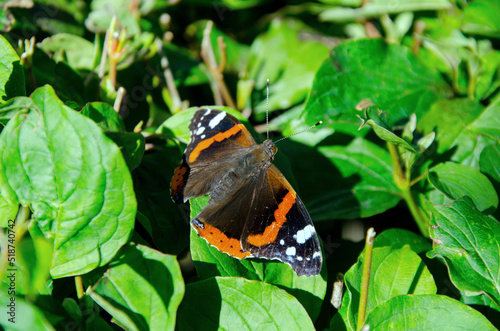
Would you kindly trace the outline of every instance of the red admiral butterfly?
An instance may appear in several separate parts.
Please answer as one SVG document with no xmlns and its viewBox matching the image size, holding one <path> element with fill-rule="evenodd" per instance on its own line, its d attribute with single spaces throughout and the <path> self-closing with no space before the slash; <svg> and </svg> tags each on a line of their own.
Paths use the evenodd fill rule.
<svg viewBox="0 0 500 331">
<path fill-rule="evenodd" d="M 277 149 L 272 141 L 267 140 L 258 146 L 249 132 L 241 122 L 228 113 L 209 109 L 200 109 L 195 114 L 189 127 L 191 136 L 181 163 L 175 170 L 171 185 L 171 195 L 176 203 L 184 202 L 191 198 L 210 194 L 209 204 L 190 222 L 199 235 L 220 251 L 239 259 L 254 257 L 279 260 L 291 266 L 297 275 L 314 276 L 320 272 L 322 264 L 322 256 L 319 241 L 311 219 L 305 207 L 289 183 L 272 162 Z"/>
</svg>

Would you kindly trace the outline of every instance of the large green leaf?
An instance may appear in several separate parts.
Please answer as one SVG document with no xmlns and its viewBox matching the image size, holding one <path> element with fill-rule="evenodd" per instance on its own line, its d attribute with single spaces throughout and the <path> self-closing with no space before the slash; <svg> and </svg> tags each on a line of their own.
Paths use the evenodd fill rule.
<svg viewBox="0 0 500 331">
<path fill-rule="evenodd" d="M 481 313 L 464 304 L 442 295 L 404 295 L 395 297 L 376 307 L 367 317 L 364 325 L 370 325 L 370 330 L 451 330 L 497 330 Z"/>
<path fill-rule="evenodd" d="M 333 49 L 330 56 L 323 64 L 316 74 L 310 96 L 304 111 L 308 123 L 313 124 L 321 120 L 328 124 L 336 123 L 339 130 L 345 130 L 348 125 L 359 126 L 358 112 L 354 107 L 362 100 L 368 98 L 382 110 L 387 112 L 390 121 L 389 126 L 393 126 L 400 121 L 408 118 L 414 112 L 419 119 L 428 111 L 432 103 L 450 93 L 450 89 L 437 71 L 428 68 L 419 62 L 407 48 L 397 45 L 389 45 L 380 39 L 364 39 L 342 43 Z"/>
<path fill-rule="evenodd" d="M 178 317 L 178 330 L 207 330 L 211 329 L 232 330 L 255 330 L 259 329 L 286 330 L 315 330 L 313 325 L 305 310 L 294 297 L 275 286 L 263 282 L 247 280 L 239 277 L 217 277 L 193 283 L 187 285 L 185 297 L 179 308 Z M 196 317 L 192 317 L 195 311 Z"/>
<path fill-rule="evenodd" d="M 426 254 L 431 258 L 438 257 L 446 263 L 453 284 L 459 289 L 471 293 L 479 294 L 485 293 L 500 307 L 500 275 L 498 271 L 500 267 L 500 224 L 496 219 L 483 215 L 477 208 L 469 197 L 465 197 L 447 206 L 437 205 L 428 208 L 432 213 L 431 220 L 430 235 L 433 240 L 433 250 Z"/>
<path fill-rule="evenodd" d="M 174 330 L 176 319 L 177 309 L 184 295 L 184 284 L 180 268 L 175 256 L 166 255 L 145 246 L 129 244 L 120 251 L 103 277 L 87 293 L 116 320 L 117 324 L 128 330 Z"/>
<path fill-rule="evenodd" d="M 0 55 L 1 53 L 0 62 L 0 103 L 17 96 L 21 96 L 25 95 L 24 72 L 19 57 L 16 52 L 5 38 L 0 34 Z"/>
<path fill-rule="evenodd" d="M 432 185 L 447 197 L 449 202 L 460 198 L 464 196 L 469 196 L 480 211 L 495 210 L 498 206 L 498 196 L 492 184 L 487 177 L 477 170 L 471 167 L 451 162 L 445 162 L 438 165 L 430 170 L 428 174 L 428 178 Z"/>
<path fill-rule="evenodd" d="M 210 278 L 216 276 L 234 276 L 243 277 L 247 279 L 258 280 L 281 287 L 297 298 L 307 311 L 313 321 L 317 318 L 324 297 L 326 293 L 326 268 L 324 268 L 320 275 L 312 277 L 305 277 L 297 276 L 293 270 L 286 264 L 276 261 L 271 261 L 260 259 L 247 259 L 239 260 L 219 251 L 197 235 L 196 231 L 192 228 L 191 233 L 191 253 L 199 277 L 203 279 Z M 191 199 L 191 219 L 195 217 L 208 202 L 208 198 L 204 197 L 203 198 Z"/>
<path fill-rule="evenodd" d="M 436 294 L 436 287 L 433 277 L 419 256 L 407 245 L 400 248 L 395 248 L 386 246 L 373 249 L 372 261 L 367 304 L 366 309 L 367 314 L 379 305 L 397 296 L 408 294 Z M 357 330 L 356 326 L 358 306 L 359 306 L 361 281 L 364 261 L 364 252 L 360 257 L 359 261 L 345 274 L 345 282 L 346 288 L 339 313 L 342 318 L 342 323 L 350 329 Z"/>
<path fill-rule="evenodd" d="M 486 36 L 490 36 L 498 38 L 500 35 L 500 23 L 498 19 L 500 16 L 500 5 L 498 1 L 480 0 L 475 0 L 468 3 L 464 10 L 462 23 L 464 32 Z"/>
<path fill-rule="evenodd" d="M 33 106 L 20 112 L 10 120 L 0 136 L 0 188 L 3 197 L 12 202 L 31 206 L 34 218 L 46 237 L 54 239 L 54 253 L 52 257 L 51 274 L 53 278 L 82 274 L 109 262 L 121 246 L 126 242 L 133 227 L 136 210 L 136 203 L 129 171 L 119 149 L 108 139 L 94 122 L 67 107 L 59 100 L 50 86 L 38 88 L 31 96 Z"/>
<path fill-rule="evenodd" d="M 395 206 L 401 200 L 400 191 L 393 182 L 392 165 L 389 153 L 384 149 L 367 140 L 361 138 L 357 138 L 346 145 L 326 145 L 317 147 L 317 152 L 321 153 L 321 157 L 317 156 L 318 160 L 318 165 L 324 163 L 326 158 L 329 163 L 327 172 L 304 170 L 296 171 L 299 184 L 304 181 L 302 193 L 303 198 L 313 219 L 317 221 L 330 219 L 368 217 L 380 213 Z M 303 160 L 305 156 L 297 153 L 300 149 L 296 148 L 294 152 L 287 153 L 291 159 L 292 166 L 304 164 Z"/>
</svg>

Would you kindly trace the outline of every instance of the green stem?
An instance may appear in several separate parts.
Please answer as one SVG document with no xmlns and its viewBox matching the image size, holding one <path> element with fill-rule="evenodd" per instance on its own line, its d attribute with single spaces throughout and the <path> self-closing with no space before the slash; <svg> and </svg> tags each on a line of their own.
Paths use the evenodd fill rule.
<svg viewBox="0 0 500 331">
<path fill-rule="evenodd" d="M 368 297 L 370 275 L 371 273 L 372 256 L 373 248 L 373 243 L 375 235 L 375 232 L 373 228 L 369 228 L 367 232 L 366 240 L 365 245 L 365 250 L 363 262 L 363 269 L 361 282 L 360 297 L 358 312 L 357 327 L 356 325 L 357 330 L 360 330 L 365 320 L 366 309 Z"/>
<path fill-rule="evenodd" d="M 390 153 L 393 164 L 394 171 L 393 178 L 396 185 L 402 192 L 403 197 L 408 206 L 410 211 L 418 226 L 423 236 L 429 237 L 428 225 L 428 221 L 417 204 L 412 194 L 411 189 L 411 178 L 405 176 L 402 169 L 398 151 L 397 150 L 396 146 L 390 143 L 387 143 L 388 149 Z"/>
<path fill-rule="evenodd" d="M 83 284 L 81 276 L 75 276 L 75 284 L 77 293 L 77 297 L 80 301 L 84 296 L 84 292 L 85 293 L 83 286 Z"/>
</svg>

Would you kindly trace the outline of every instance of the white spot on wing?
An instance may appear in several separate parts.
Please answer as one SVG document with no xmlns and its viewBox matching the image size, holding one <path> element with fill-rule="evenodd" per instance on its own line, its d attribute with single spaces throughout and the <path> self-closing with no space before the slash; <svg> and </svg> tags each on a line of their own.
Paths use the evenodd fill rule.
<svg viewBox="0 0 500 331">
<path fill-rule="evenodd" d="M 300 261 L 304 260 L 303 259 L 303 257 L 299 256 L 297 256 L 297 260 Z"/>
<path fill-rule="evenodd" d="M 286 251 L 286 255 L 293 256 L 295 256 L 296 252 L 296 248 L 292 246 L 290 247 L 288 247 Z"/>
<path fill-rule="evenodd" d="M 202 134 L 200 138 L 202 139 L 206 138 L 205 137 L 204 133 L 203 136 Z"/>
<path fill-rule="evenodd" d="M 309 239 L 310 239 L 315 232 L 315 230 L 313 226 L 309 224 L 310 225 L 305 226 L 302 230 L 297 231 L 296 238 L 294 235 L 294 237 L 299 244 L 303 244 Z"/>
<path fill-rule="evenodd" d="M 204 116 L 208 115 L 209 113 L 210 115 L 211 109 L 207 109 L 207 111 L 202 115 Z"/>
<path fill-rule="evenodd" d="M 225 118 L 226 114 L 226 112 L 221 112 L 212 119 L 209 123 L 209 127 L 212 129 L 219 124 L 222 119 Z"/>
<path fill-rule="evenodd" d="M 202 127 L 198 128 L 198 129 L 196 133 L 196 135 L 199 135 L 203 133 L 205 129 L 205 127 Z"/>
<path fill-rule="evenodd" d="M 285 243 L 285 242 L 282 238 L 280 241 L 281 246 L 282 245 L 286 244 Z"/>
<path fill-rule="evenodd" d="M 321 253 L 318 251 L 316 253 L 315 251 L 312 258 L 314 258 L 312 259 L 319 257 L 321 257 Z"/>
</svg>

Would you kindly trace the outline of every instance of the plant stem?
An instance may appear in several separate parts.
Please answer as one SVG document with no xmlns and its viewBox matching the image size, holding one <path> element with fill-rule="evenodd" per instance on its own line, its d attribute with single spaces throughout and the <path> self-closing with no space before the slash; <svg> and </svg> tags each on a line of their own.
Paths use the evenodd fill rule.
<svg viewBox="0 0 500 331">
<path fill-rule="evenodd" d="M 365 249 L 363 261 L 363 267 L 361 283 L 360 296 L 356 329 L 360 330 L 365 320 L 366 309 L 368 297 L 370 275 L 371 273 L 372 256 L 373 248 L 373 243 L 375 235 L 376 234 L 373 228 L 369 228 L 367 232 L 365 244 Z"/>
<path fill-rule="evenodd" d="M 403 197 L 409 208 L 411 213 L 417 224 L 421 232 L 425 237 L 429 237 L 428 224 L 426 217 L 424 217 L 419 207 L 416 203 L 411 191 L 411 178 L 406 178 L 403 172 L 400 161 L 399 154 L 395 145 L 387 142 L 388 149 L 390 153 L 393 164 L 394 173 L 393 175 L 393 179 L 396 185 L 402 192 Z"/>
<path fill-rule="evenodd" d="M 83 284 L 81 276 L 75 276 L 75 285 L 77 293 L 77 297 L 80 301 L 83 298 L 85 291 L 84 292 Z"/>
<path fill-rule="evenodd" d="M 221 65 L 217 65 L 210 37 L 212 26 L 213 28 L 213 21 L 208 21 L 205 29 L 203 33 L 201 56 L 205 64 L 211 73 L 216 82 L 217 87 L 219 92 L 227 106 L 228 106 L 236 110 L 236 106 L 231 96 L 223 78 L 222 71 L 225 65 L 226 57 L 225 51 L 226 49 L 225 45 L 222 39 L 218 41 L 219 51 L 225 53 L 221 55 Z"/>
</svg>

